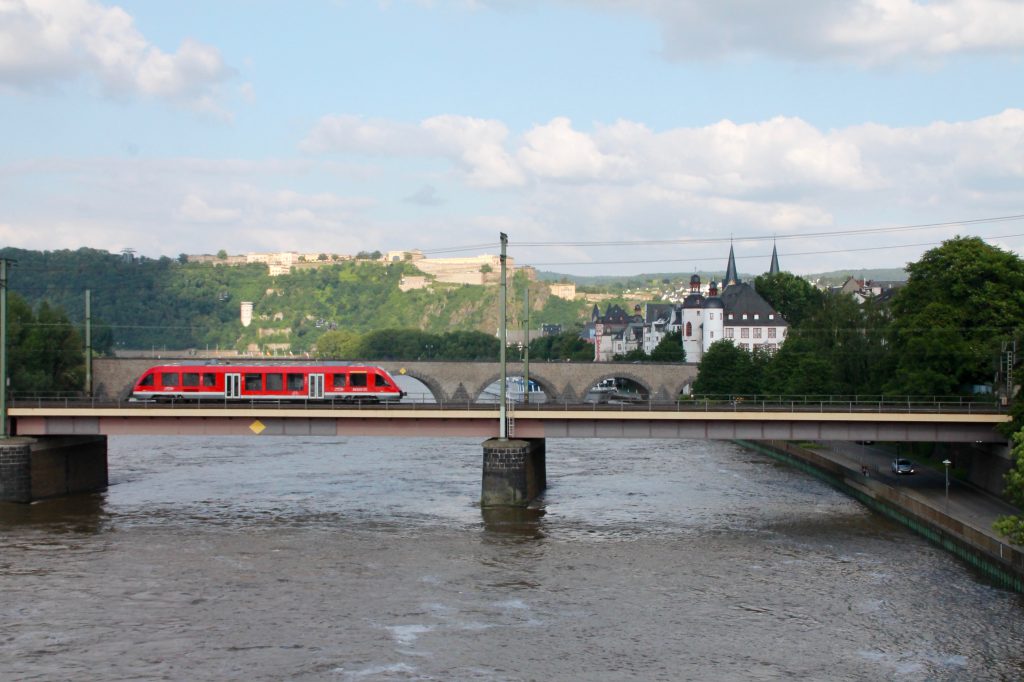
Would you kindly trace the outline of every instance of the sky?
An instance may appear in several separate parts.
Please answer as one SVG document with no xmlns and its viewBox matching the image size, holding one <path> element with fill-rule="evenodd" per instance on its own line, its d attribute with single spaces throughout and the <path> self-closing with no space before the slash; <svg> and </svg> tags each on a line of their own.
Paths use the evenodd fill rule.
<svg viewBox="0 0 1024 682">
<path fill-rule="evenodd" d="M 145 256 L 282 250 L 335 253 L 418 249 L 435 258 L 497 253 L 503 231 L 515 263 L 573 275 L 722 270 L 732 243 L 741 273 L 765 272 L 774 243 L 783 269 L 800 273 L 902 266 L 954 235 L 977 235 L 1006 250 L 1024 249 L 1024 3 L 1020 0 L 360 0 L 215 0 L 191 1 L 0 0 L 0 245 L 32 249 L 132 249 Z"/>
</svg>

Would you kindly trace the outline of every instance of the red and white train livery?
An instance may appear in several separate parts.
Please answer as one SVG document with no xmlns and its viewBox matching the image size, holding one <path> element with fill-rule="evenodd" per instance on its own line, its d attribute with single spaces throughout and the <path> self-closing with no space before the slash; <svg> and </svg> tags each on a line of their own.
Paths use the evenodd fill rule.
<svg viewBox="0 0 1024 682">
<path fill-rule="evenodd" d="M 138 400 L 196 400 L 205 399 L 254 401 L 267 400 L 282 400 L 367 402 L 398 401 L 406 394 L 398 388 L 393 377 L 380 367 L 349 365 L 306 365 L 254 363 L 250 364 L 179 364 L 155 366 L 143 373 L 133 387 L 131 397 Z"/>
</svg>

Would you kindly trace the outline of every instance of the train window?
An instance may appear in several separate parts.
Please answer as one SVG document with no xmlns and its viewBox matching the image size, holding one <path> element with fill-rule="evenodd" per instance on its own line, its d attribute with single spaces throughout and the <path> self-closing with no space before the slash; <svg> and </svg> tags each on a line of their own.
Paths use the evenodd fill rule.
<svg viewBox="0 0 1024 682">
<path fill-rule="evenodd" d="M 148 374 L 142 378 L 142 379 L 139 383 L 140 386 L 153 386 L 155 383 L 155 374 Z"/>
<path fill-rule="evenodd" d="M 288 373 L 286 376 L 286 385 L 288 390 L 295 391 L 299 391 L 303 390 L 305 381 L 305 375 L 300 373 Z"/>
<path fill-rule="evenodd" d="M 349 374 L 350 378 L 350 387 L 367 387 L 367 374 L 364 372 L 353 372 Z"/>
<path fill-rule="evenodd" d="M 250 374 L 248 373 L 244 375 L 245 391 L 261 391 L 263 387 L 262 374 Z"/>
<path fill-rule="evenodd" d="M 387 378 L 383 375 L 374 375 L 374 383 L 375 387 L 388 387 L 389 385 Z"/>
<path fill-rule="evenodd" d="M 179 376 L 177 372 L 163 372 L 162 375 L 162 385 L 167 386 L 177 386 L 178 384 Z"/>
<path fill-rule="evenodd" d="M 283 390 L 283 375 L 280 373 L 268 373 L 266 376 L 266 391 L 279 391 Z"/>
<path fill-rule="evenodd" d="M 187 372 L 182 374 L 182 385 L 188 387 L 199 387 L 199 373 Z"/>
<path fill-rule="evenodd" d="M 212 373 L 202 373 L 202 387 L 216 387 L 216 375 Z"/>
<path fill-rule="evenodd" d="M 333 375 L 333 380 L 332 385 L 334 390 L 344 390 L 346 386 L 346 374 L 339 373 Z"/>
</svg>

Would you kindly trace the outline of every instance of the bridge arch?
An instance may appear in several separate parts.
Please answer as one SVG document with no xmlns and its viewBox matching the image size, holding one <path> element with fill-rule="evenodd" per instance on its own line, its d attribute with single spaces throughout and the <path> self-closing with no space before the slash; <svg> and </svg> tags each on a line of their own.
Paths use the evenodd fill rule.
<svg viewBox="0 0 1024 682">
<path fill-rule="evenodd" d="M 544 393 L 548 401 L 555 401 L 559 399 L 559 395 L 558 391 L 548 379 L 538 375 L 531 371 L 529 374 L 530 381 L 538 384 Z M 492 374 L 476 387 L 475 393 L 470 399 L 478 401 L 488 387 L 500 381 L 501 376 L 499 372 Z M 508 373 L 507 377 L 522 376 L 522 372 L 516 371 Z"/>
<path fill-rule="evenodd" d="M 626 379 L 641 387 L 648 397 L 653 397 L 655 392 L 646 380 L 635 374 L 628 371 L 615 371 L 599 375 L 596 381 L 592 385 L 580 390 L 584 396 L 595 386 L 608 379 Z"/>
<path fill-rule="evenodd" d="M 424 385 L 430 393 L 436 403 L 442 403 L 446 397 L 443 388 L 438 380 L 429 374 L 422 372 L 415 368 L 409 368 L 403 367 L 398 370 L 391 373 L 396 376 L 406 376 L 415 379 Z"/>
</svg>

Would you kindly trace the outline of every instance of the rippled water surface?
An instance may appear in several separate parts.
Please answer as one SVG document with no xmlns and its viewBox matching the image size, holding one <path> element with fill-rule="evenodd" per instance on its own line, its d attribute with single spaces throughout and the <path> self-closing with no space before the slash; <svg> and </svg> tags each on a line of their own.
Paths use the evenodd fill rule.
<svg viewBox="0 0 1024 682">
<path fill-rule="evenodd" d="M 731 444 L 694 441 L 548 440 L 549 491 L 535 509 L 516 514 L 482 513 L 478 506 L 481 446 L 477 440 L 398 439 L 120 438 L 110 440 L 110 488 L 106 493 L 27 505 L 0 505 L 0 679 L 359 680 L 836 680 L 1016 680 L 1024 678 L 1024 605 L 1020 597 L 991 585 L 957 560 L 805 475 Z"/>
</svg>

